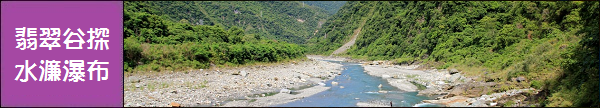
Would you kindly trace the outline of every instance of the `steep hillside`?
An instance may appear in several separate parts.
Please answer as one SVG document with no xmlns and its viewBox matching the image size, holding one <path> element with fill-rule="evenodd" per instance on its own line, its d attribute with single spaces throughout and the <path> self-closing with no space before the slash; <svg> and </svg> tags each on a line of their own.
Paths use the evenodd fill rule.
<svg viewBox="0 0 600 108">
<path fill-rule="evenodd" d="M 248 31 L 236 26 L 232 26 L 225 30 L 220 24 L 212 25 L 203 25 L 184 20 L 176 22 L 172 21 L 169 16 L 157 15 L 159 6 L 155 5 L 149 5 L 149 3 L 162 3 L 158 1 L 137 2 L 124 1 L 124 41 L 123 49 L 124 69 L 126 73 L 137 72 L 143 72 L 176 71 L 181 70 L 214 68 L 220 66 L 232 66 L 262 62 L 275 62 L 304 57 L 304 49 L 298 45 L 285 42 L 265 39 L 256 34 L 248 33 Z M 199 19 L 203 19 L 214 20 L 214 18 L 198 16 L 193 17 Z M 207 13 L 202 11 L 190 10 L 190 14 L 195 13 Z M 173 7 L 161 6 L 160 8 L 169 9 Z M 185 5 L 175 3 L 174 5 Z"/>
<path fill-rule="evenodd" d="M 340 8 L 342 6 L 347 2 L 345 1 L 300 1 L 303 3 L 307 5 L 315 6 L 326 10 L 328 13 L 332 15 L 336 13 Z"/>
<path fill-rule="evenodd" d="M 504 82 L 497 91 L 500 91 L 516 88 L 525 88 L 532 87 L 549 91 L 544 93 L 545 100 L 539 102 L 546 106 L 598 106 L 599 87 L 598 58 L 598 2 L 568 1 L 551 2 L 547 1 L 491 1 L 487 2 L 475 1 L 446 1 L 436 2 L 414 1 L 350 1 L 324 24 L 315 37 L 309 40 L 307 45 L 310 53 L 328 55 L 350 40 L 354 30 L 362 27 L 355 44 L 344 55 L 371 60 L 394 60 L 399 63 L 421 63 L 439 68 L 455 67 L 464 70 L 467 75 L 478 76 L 485 76 L 482 81 Z M 520 83 L 510 81 L 517 77 L 525 77 L 529 81 Z M 365 25 L 361 27 L 360 22 L 362 18 L 368 18 Z M 374 10 L 371 16 L 369 10 Z"/>
<path fill-rule="evenodd" d="M 167 17 L 172 21 L 184 23 L 188 23 L 194 25 L 221 25 L 224 29 L 228 29 L 234 26 L 239 27 L 247 33 L 259 35 L 267 39 L 273 39 L 295 43 L 304 43 L 306 39 L 314 35 L 315 31 L 320 24 L 324 23 L 329 14 L 324 10 L 320 8 L 307 5 L 304 6 L 301 2 L 295 1 L 207 1 L 132 1 L 128 3 L 135 3 L 135 5 L 125 5 L 133 7 L 149 7 L 151 10 L 138 10 L 158 15 L 163 15 Z"/>
</svg>

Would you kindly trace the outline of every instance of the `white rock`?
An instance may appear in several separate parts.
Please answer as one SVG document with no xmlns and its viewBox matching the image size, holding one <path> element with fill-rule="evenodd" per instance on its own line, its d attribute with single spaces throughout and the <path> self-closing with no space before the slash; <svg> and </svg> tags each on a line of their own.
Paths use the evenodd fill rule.
<svg viewBox="0 0 600 108">
<path fill-rule="evenodd" d="M 325 86 L 327 84 L 320 82 L 319 81 L 318 85 L 323 86 Z"/>
<path fill-rule="evenodd" d="M 283 88 L 285 89 L 281 89 L 280 92 L 281 93 L 285 93 L 290 94 L 291 92 L 291 90 L 287 89 Z"/>
<path fill-rule="evenodd" d="M 330 83 L 333 85 L 338 85 L 340 83 L 333 81 Z"/>
<path fill-rule="evenodd" d="M 240 75 L 245 77 L 246 76 L 248 75 L 248 72 L 244 71 L 240 71 Z"/>
<path fill-rule="evenodd" d="M 387 75 L 382 75 L 383 80 L 384 79 L 391 78 L 391 76 Z"/>
</svg>

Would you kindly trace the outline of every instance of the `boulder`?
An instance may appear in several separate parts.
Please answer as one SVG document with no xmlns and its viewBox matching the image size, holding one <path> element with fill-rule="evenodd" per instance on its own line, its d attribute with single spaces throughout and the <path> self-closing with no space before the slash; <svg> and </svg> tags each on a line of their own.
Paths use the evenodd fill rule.
<svg viewBox="0 0 600 108">
<path fill-rule="evenodd" d="M 383 80 L 384 79 L 391 78 L 391 76 L 387 75 L 382 75 Z"/>
<path fill-rule="evenodd" d="M 454 102 L 456 103 L 452 103 L 448 104 L 448 107 L 468 107 L 467 103 L 468 104 L 469 103 L 463 102 Z"/>
<path fill-rule="evenodd" d="M 526 78 L 521 76 L 519 77 L 517 77 L 516 81 L 518 82 L 522 82 L 526 80 Z"/>
<path fill-rule="evenodd" d="M 325 86 L 327 84 L 320 82 L 319 81 L 318 85 L 323 86 Z"/>
<path fill-rule="evenodd" d="M 333 85 L 338 85 L 340 83 L 333 81 L 330 83 Z"/>
<path fill-rule="evenodd" d="M 437 86 L 438 85 L 442 85 L 447 84 L 443 81 L 436 81 Z"/>
<path fill-rule="evenodd" d="M 472 104 L 468 106 L 472 107 L 488 107 L 485 103 L 485 102 L 481 100 L 476 100 L 478 101 L 473 101 L 475 102 L 471 103 Z"/>
<path fill-rule="evenodd" d="M 139 107 L 144 107 L 145 105 L 145 103 L 137 103 L 136 106 Z"/>
<path fill-rule="evenodd" d="M 450 82 L 455 82 L 461 78 L 461 77 L 460 73 L 456 74 L 453 74 L 449 79 Z"/>
<path fill-rule="evenodd" d="M 137 83 L 141 82 L 140 78 L 133 76 L 132 76 L 128 77 L 128 78 L 131 83 Z"/>
<path fill-rule="evenodd" d="M 175 107 L 181 107 L 181 105 L 179 103 L 173 102 L 170 104 L 170 106 Z"/>
<path fill-rule="evenodd" d="M 449 94 L 450 96 L 448 97 L 456 96 L 460 95 L 465 92 L 466 88 L 465 90 L 466 87 L 463 85 L 459 85 L 454 87 L 453 88 L 450 92 Z"/>
<path fill-rule="evenodd" d="M 468 98 L 467 97 L 459 96 L 455 96 L 453 97 L 444 99 L 436 100 L 423 100 L 424 103 L 428 103 L 441 104 L 451 106 L 453 106 L 450 104 L 454 104 L 455 107 L 458 107 L 464 105 L 463 107 L 466 107 L 468 105 L 467 100 Z M 459 104 L 456 104 L 457 103 Z"/>
<path fill-rule="evenodd" d="M 450 69 L 449 74 L 455 74 L 460 72 L 456 69 L 454 68 L 453 68 L 454 69 Z"/>
<path fill-rule="evenodd" d="M 245 77 L 246 76 L 248 75 L 248 72 L 244 71 L 240 71 L 240 75 Z"/>
<path fill-rule="evenodd" d="M 400 79 L 400 75 L 393 75 L 392 78 L 396 79 Z"/>
<path fill-rule="evenodd" d="M 495 106 L 499 103 L 490 103 L 489 102 L 490 106 Z"/>
<path fill-rule="evenodd" d="M 289 94 L 291 93 L 291 90 L 287 89 L 283 88 L 285 89 L 282 89 L 281 88 L 280 93 L 284 93 Z"/>
</svg>

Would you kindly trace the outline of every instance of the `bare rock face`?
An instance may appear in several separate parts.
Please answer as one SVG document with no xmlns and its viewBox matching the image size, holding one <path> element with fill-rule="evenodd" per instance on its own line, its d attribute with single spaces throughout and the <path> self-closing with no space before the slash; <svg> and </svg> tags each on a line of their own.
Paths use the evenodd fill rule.
<svg viewBox="0 0 600 108">
<path fill-rule="evenodd" d="M 453 88 L 450 92 L 448 96 L 448 97 L 457 96 L 458 96 L 465 92 L 466 88 L 466 85 L 460 84 L 462 85 L 458 85 L 454 87 Z"/>
<path fill-rule="evenodd" d="M 459 80 L 460 80 L 461 76 L 459 72 L 458 74 L 453 74 L 449 79 L 450 82 L 455 82 Z"/>
</svg>

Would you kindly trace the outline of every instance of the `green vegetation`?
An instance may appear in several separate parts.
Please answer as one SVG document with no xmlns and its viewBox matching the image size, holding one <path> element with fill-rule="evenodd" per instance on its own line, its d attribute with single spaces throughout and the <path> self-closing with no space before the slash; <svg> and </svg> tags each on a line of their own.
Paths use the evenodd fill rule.
<svg viewBox="0 0 600 108">
<path fill-rule="evenodd" d="M 258 99 L 250 99 L 249 102 L 254 102 Z"/>
<path fill-rule="evenodd" d="M 354 29 L 362 28 L 355 44 L 343 56 L 373 60 L 391 60 L 401 63 L 421 63 L 439 68 L 459 68 L 467 75 L 476 76 L 485 76 L 485 81 L 510 82 L 514 78 L 522 76 L 527 79 L 527 83 L 511 83 L 501 86 L 499 91 L 517 88 L 525 88 L 532 87 L 549 91 L 546 100 L 542 101 L 542 106 L 600 106 L 599 95 L 598 53 L 599 48 L 598 1 L 491 1 L 487 2 L 475 1 L 441 1 L 437 2 L 405 1 L 349 1 L 319 29 L 319 33 L 307 43 L 308 53 L 328 55 L 349 40 Z M 360 22 L 366 18 L 366 24 L 361 27 Z"/>
<path fill-rule="evenodd" d="M 510 107 L 515 104 L 515 102 L 511 100 L 507 101 L 506 103 L 504 103 L 503 107 Z"/>
<path fill-rule="evenodd" d="M 340 8 L 341 7 L 347 2 L 345 1 L 300 1 L 303 3 L 307 5 L 315 6 L 321 8 L 325 10 L 330 14 L 332 15 L 336 13 Z"/>
<path fill-rule="evenodd" d="M 234 66 L 240 64 L 245 64 L 259 62 L 274 62 L 302 57 L 304 57 L 304 49 L 298 45 L 280 41 L 263 39 L 261 35 L 257 34 L 246 34 L 245 30 L 236 26 L 229 27 L 226 31 L 221 25 L 207 26 L 209 25 L 193 25 L 184 21 L 174 22 L 167 16 L 154 14 L 162 11 L 156 10 L 156 6 L 149 5 L 148 3 L 163 3 L 161 2 L 148 2 L 126 1 L 124 11 L 124 69 L 126 72 L 167 71 L 208 68 L 212 65 L 223 65 Z M 170 7 L 160 7 L 164 9 Z"/>
<path fill-rule="evenodd" d="M 124 4 L 126 9 L 135 12 L 145 12 L 151 14 L 158 15 L 173 22 L 186 23 L 192 25 L 219 25 L 225 29 L 229 29 L 233 27 L 237 27 L 246 33 L 259 35 L 267 39 L 273 39 L 297 44 L 304 43 L 306 39 L 312 37 L 318 27 L 320 22 L 323 23 L 329 15 L 326 11 L 320 8 L 307 5 L 303 6 L 301 2 L 297 1 L 129 1 Z"/>
<path fill-rule="evenodd" d="M 419 84 L 414 82 L 410 82 L 418 88 L 418 90 L 424 90 L 428 88 L 424 85 Z"/>
</svg>

